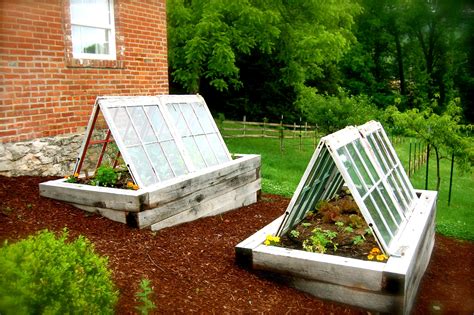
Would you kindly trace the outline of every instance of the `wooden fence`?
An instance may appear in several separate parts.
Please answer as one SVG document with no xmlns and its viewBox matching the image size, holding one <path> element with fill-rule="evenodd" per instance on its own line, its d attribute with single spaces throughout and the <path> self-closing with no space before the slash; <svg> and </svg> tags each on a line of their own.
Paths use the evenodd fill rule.
<svg viewBox="0 0 474 315">
<path fill-rule="evenodd" d="M 223 137 L 226 138 L 257 138 L 280 139 L 280 150 L 282 151 L 284 148 L 285 139 L 290 139 L 297 140 L 297 144 L 301 151 L 303 146 L 310 144 L 313 148 L 315 148 L 320 137 L 317 126 L 309 125 L 307 122 L 303 123 L 302 122 L 290 124 L 276 123 L 269 122 L 265 120 L 262 122 L 257 122 L 247 121 L 246 116 L 244 116 L 242 121 L 236 121 L 226 120 L 218 122 L 217 123 Z"/>
</svg>

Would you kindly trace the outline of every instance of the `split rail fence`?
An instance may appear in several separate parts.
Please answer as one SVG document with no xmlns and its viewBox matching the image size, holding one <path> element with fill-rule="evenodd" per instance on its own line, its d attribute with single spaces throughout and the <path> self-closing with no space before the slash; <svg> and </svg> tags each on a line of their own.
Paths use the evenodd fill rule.
<svg viewBox="0 0 474 315">
<path fill-rule="evenodd" d="M 301 120 L 299 123 L 294 122 L 293 124 L 273 123 L 266 120 L 262 122 L 247 121 L 246 115 L 244 116 L 242 121 L 238 121 L 224 120 L 217 123 L 223 137 L 226 138 L 258 138 L 279 139 L 280 145 L 280 150 L 283 151 L 285 145 L 297 145 L 300 151 L 305 146 L 311 145 L 313 149 L 316 147 L 320 137 L 317 126 L 310 125 L 306 122 L 302 124 Z"/>
</svg>

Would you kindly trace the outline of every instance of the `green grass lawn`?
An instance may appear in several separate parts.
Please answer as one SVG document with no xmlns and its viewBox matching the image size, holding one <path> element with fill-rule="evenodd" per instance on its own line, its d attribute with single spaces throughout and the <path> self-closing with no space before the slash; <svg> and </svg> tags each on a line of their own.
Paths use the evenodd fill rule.
<svg viewBox="0 0 474 315">
<path fill-rule="evenodd" d="M 314 151 L 313 141 L 308 139 L 303 142 L 302 150 L 299 149 L 299 139 L 284 139 L 284 151 L 280 152 L 280 143 L 278 139 L 238 138 L 224 139 L 231 153 L 253 153 L 262 155 L 262 188 L 263 192 L 282 195 L 288 197 L 292 196 L 303 174 Z M 460 174 L 455 168 L 451 201 L 451 206 L 447 206 L 449 182 L 450 162 L 442 159 L 441 166 L 441 174 L 442 178 L 437 209 L 437 231 L 443 234 L 463 239 L 474 240 L 474 179 L 473 174 Z M 425 176 L 425 168 L 421 168 L 412 176 L 411 180 L 415 188 L 424 190 Z M 396 149 L 403 164 L 408 166 L 408 141 L 396 145 Z M 434 155 L 430 158 L 429 177 L 429 184 L 428 189 L 433 190 L 436 184 L 435 162 Z"/>
</svg>

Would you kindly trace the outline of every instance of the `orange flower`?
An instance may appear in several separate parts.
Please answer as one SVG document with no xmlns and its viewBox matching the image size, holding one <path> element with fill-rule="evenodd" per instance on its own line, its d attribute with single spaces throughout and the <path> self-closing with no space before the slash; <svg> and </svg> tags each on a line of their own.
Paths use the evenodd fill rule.
<svg viewBox="0 0 474 315">
<path fill-rule="evenodd" d="M 370 260 L 373 260 L 375 256 L 371 254 L 370 254 L 366 257 Z"/>
<path fill-rule="evenodd" d="M 376 258 L 378 261 L 383 261 L 389 258 L 384 254 L 379 254 L 381 255 L 377 255 Z"/>
<path fill-rule="evenodd" d="M 78 178 L 79 177 L 79 173 L 75 172 L 77 173 L 74 173 L 74 177 Z"/>
<path fill-rule="evenodd" d="M 370 254 L 375 255 L 377 255 L 381 253 L 380 249 L 375 247 L 376 248 L 373 248 L 370 252 Z"/>
<path fill-rule="evenodd" d="M 133 188 L 133 184 L 134 186 L 133 182 L 129 182 L 131 181 L 127 182 L 127 188 Z"/>
<path fill-rule="evenodd" d="M 138 190 L 139 188 L 140 187 L 136 184 L 135 183 L 132 187 L 133 190 Z"/>
</svg>

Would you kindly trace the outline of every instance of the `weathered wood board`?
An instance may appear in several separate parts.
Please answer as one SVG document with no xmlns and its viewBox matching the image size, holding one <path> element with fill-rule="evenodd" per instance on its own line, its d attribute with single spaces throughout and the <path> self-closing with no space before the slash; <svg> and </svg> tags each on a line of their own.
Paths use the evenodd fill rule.
<svg viewBox="0 0 474 315">
<path fill-rule="evenodd" d="M 360 260 L 324 254 L 312 253 L 272 246 L 263 245 L 266 235 L 275 234 L 283 218 L 283 215 L 237 245 L 235 249 L 237 263 L 247 268 L 268 271 L 291 286 L 321 298 L 352 305 L 380 312 L 399 314 L 409 314 L 414 304 L 421 279 L 428 265 L 434 245 L 434 234 L 437 192 L 429 191 L 417 191 L 420 195 L 419 201 L 399 241 L 403 249 L 401 257 L 391 256 L 386 263 Z"/>
<path fill-rule="evenodd" d="M 97 213 L 112 220 L 141 228 L 150 227 L 155 230 L 194 220 L 200 217 L 214 215 L 256 202 L 258 193 L 261 189 L 260 166 L 261 161 L 259 155 L 239 155 L 237 159 L 226 163 L 190 174 L 144 189 L 140 189 L 136 191 L 68 183 L 63 179 L 50 181 L 40 184 L 40 195 L 46 197 L 68 202 L 85 211 Z"/>
</svg>

